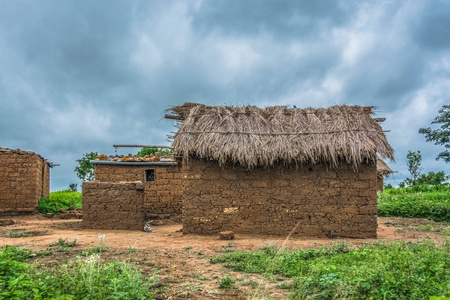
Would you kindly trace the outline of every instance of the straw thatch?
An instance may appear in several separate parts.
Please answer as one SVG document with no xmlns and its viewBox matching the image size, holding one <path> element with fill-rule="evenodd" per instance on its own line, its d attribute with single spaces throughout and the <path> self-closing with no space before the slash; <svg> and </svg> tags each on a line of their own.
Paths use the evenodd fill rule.
<svg viewBox="0 0 450 300">
<path fill-rule="evenodd" d="M 321 108 L 317 109 L 309 108 L 303 109 L 280 106 L 269 107 L 262 109 L 255 106 L 234 107 L 226 106 L 209 106 L 193 103 L 186 104 L 169 109 L 170 114 L 165 118 L 179 120 L 178 131 L 173 138 L 173 150 L 176 155 L 182 156 L 185 160 L 192 158 L 215 160 L 221 165 L 228 163 L 238 164 L 250 168 L 271 166 L 280 162 L 287 164 L 308 164 L 327 163 L 331 165 L 337 165 L 339 161 L 345 161 L 356 166 L 368 160 L 375 161 L 378 153 L 381 157 L 393 159 L 393 150 L 387 141 L 380 125 L 371 117 L 373 107 L 349 106 L 335 106 L 325 109 Z"/>
<path fill-rule="evenodd" d="M 378 177 L 382 178 L 385 177 L 389 177 L 390 174 L 394 173 L 384 161 L 380 158 L 378 158 L 377 161 L 377 173 Z"/>
</svg>

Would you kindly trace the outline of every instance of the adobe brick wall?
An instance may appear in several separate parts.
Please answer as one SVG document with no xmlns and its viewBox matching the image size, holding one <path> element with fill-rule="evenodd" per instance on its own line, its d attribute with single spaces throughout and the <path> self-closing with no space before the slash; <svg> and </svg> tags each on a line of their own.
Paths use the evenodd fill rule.
<svg viewBox="0 0 450 300">
<path fill-rule="evenodd" d="M 180 215 L 182 212 L 182 196 L 181 185 L 182 175 L 177 165 L 170 166 L 154 165 L 139 165 L 139 161 L 131 165 L 121 165 L 118 163 L 113 165 L 95 164 L 95 175 L 96 181 L 107 182 L 132 181 L 142 181 L 144 184 L 144 211 L 147 217 L 152 214 L 169 214 L 172 216 Z M 145 175 L 145 170 L 155 169 L 155 181 L 146 182 Z"/>
<path fill-rule="evenodd" d="M 1 148 L 0 151 L 0 214 L 31 213 L 35 211 L 39 200 L 41 196 L 49 197 L 49 166 L 40 156 L 32 152 L 18 150 L 14 150 Z"/>
<path fill-rule="evenodd" d="M 377 174 L 375 164 L 360 165 L 356 174 L 350 165 L 342 164 L 337 168 L 328 170 L 324 165 L 309 166 L 298 168 L 284 168 L 258 169 L 250 171 L 238 166 L 221 169 L 217 163 L 192 160 L 183 165 L 182 197 L 183 201 L 183 232 L 189 234 L 215 234 L 221 231 L 232 230 L 237 233 L 280 235 L 288 235 L 299 222 L 293 235 L 325 237 L 330 229 L 336 235 L 355 237 L 376 237 L 377 221 L 376 217 L 377 209 L 376 195 L 377 183 Z"/>
<path fill-rule="evenodd" d="M 143 230 L 144 222 L 143 202 L 144 200 L 144 187 L 142 183 L 136 182 L 104 182 L 92 181 L 90 182 L 83 182 L 82 186 L 83 194 L 83 228 L 88 229 L 131 230 Z"/>
</svg>

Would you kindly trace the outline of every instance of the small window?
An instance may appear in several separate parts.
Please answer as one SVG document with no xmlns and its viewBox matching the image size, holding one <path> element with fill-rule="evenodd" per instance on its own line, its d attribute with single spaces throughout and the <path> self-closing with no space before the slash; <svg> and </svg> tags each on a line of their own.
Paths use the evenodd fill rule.
<svg viewBox="0 0 450 300">
<path fill-rule="evenodd" d="M 149 169 L 151 170 L 145 170 L 145 175 L 146 181 L 155 181 L 155 174 L 154 169 Z"/>
</svg>

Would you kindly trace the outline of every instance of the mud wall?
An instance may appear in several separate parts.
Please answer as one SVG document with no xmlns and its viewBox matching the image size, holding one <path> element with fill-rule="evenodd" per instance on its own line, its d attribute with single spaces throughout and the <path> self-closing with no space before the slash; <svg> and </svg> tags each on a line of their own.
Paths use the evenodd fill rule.
<svg viewBox="0 0 450 300">
<path fill-rule="evenodd" d="M 323 165 L 319 165 L 297 168 L 288 168 L 276 167 L 269 169 L 258 169 L 249 171 L 241 167 L 231 167 L 220 169 L 217 163 L 192 160 L 183 166 L 183 232 L 195 234 L 214 234 L 228 229 L 238 233 L 281 235 L 287 236 L 293 229 L 293 235 L 325 237 L 331 229 L 333 235 L 356 237 L 376 237 L 377 221 L 376 217 L 377 207 L 376 197 L 377 177 L 375 164 L 360 165 L 357 174 L 348 164 L 341 164 L 338 168 L 330 169 Z"/>
<path fill-rule="evenodd" d="M 34 212 L 37 206 L 39 198 L 43 196 L 49 197 L 49 166 L 40 156 L 32 152 L 18 150 L 4 149 L 0 149 L 0 214 L 29 213 Z"/>
<path fill-rule="evenodd" d="M 379 191 L 383 192 L 384 178 L 382 177 L 377 176 L 377 191 Z"/>
<path fill-rule="evenodd" d="M 150 218 L 154 214 L 167 214 L 173 216 L 182 214 L 182 208 L 181 173 L 177 165 L 170 166 L 153 164 L 151 165 L 140 165 L 140 163 L 136 163 L 132 165 L 121 165 L 118 163 L 113 165 L 101 164 L 95 164 L 95 177 L 97 181 L 108 182 L 135 181 L 142 181 L 144 184 L 144 202 L 143 207 L 146 218 Z M 146 181 L 145 170 L 154 170 L 154 181 Z"/>
<path fill-rule="evenodd" d="M 138 182 L 102 182 L 92 181 L 90 182 L 83 182 L 82 186 L 83 192 L 83 228 L 88 229 L 132 230 L 143 230 L 144 222 L 143 204 L 144 198 L 144 187 L 142 183 Z"/>
</svg>

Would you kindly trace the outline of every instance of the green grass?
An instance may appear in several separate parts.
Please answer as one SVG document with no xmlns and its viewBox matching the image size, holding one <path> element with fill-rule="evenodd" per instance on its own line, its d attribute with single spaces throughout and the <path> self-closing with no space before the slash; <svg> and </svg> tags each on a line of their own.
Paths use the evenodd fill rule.
<svg viewBox="0 0 450 300">
<path fill-rule="evenodd" d="M 378 194 L 378 216 L 389 217 L 425 218 L 430 220 L 439 221 L 450 221 L 450 187 L 444 186 L 435 186 L 422 185 L 405 188 L 389 189 L 384 190 L 384 192 Z"/>
<path fill-rule="evenodd" d="M 427 299 L 431 296 L 450 296 L 450 242 L 443 245 L 429 243 L 410 243 L 402 242 L 394 243 L 379 242 L 372 244 L 367 244 L 359 249 L 352 249 L 347 243 L 339 243 L 327 248 L 300 250 L 292 252 L 274 247 L 267 247 L 258 252 L 238 251 L 211 258 L 211 263 L 222 263 L 235 271 L 251 273 L 260 273 L 268 277 L 275 275 L 290 277 L 293 283 L 291 289 L 291 296 L 295 299 L 411 299 Z"/>
<path fill-rule="evenodd" d="M 65 190 L 63 191 L 59 191 L 50 193 L 49 198 L 42 197 L 39 201 L 37 208 L 40 213 L 48 213 L 57 214 L 58 210 L 63 208 L 67 209 L 73 206 L 76 208 L 82 208 L 82 192 L 74 192 Z"/>
<path fill-rule="evenodd" d="M 100 255 L 74 258 L 51 267 L 40 264 L 26 264 L 33 252 L 28 249 L 21 249 L 14 246 L 5 246 L 0 249 L 0 299 L 152 299 L 151 289 L 159 280 L 155 272 L 147 277 L 142 274 L 138 267 L 133 264 L 125 262 L 112 262 L 100 263 Z"/>
</svg>

